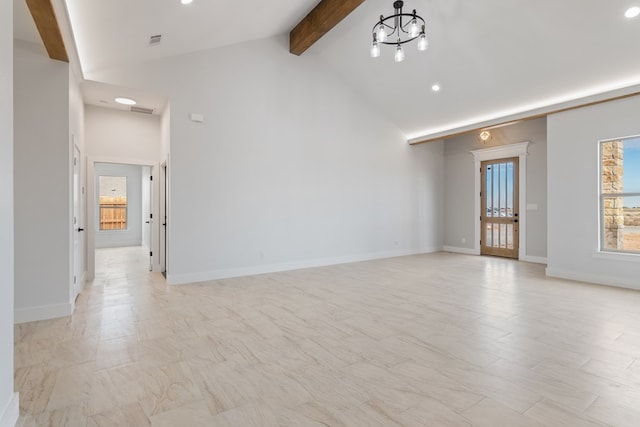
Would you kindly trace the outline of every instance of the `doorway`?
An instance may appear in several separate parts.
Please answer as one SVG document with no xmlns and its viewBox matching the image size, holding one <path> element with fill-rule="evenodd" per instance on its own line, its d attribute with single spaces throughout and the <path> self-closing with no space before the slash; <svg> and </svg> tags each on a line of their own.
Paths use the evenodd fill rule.
<svg viewBox="0 0 640 427">
<path fill-rule="evenodd" d="M 159 265 L 157 260 L 158 254 L 159 238 L 158 222 L 154 220 L 158 209 L 158 186 L 153 174 L 158 172 L 158 165 L 153 162 L 125 161 L 114 162 L 110 159 L 106 160 L 89 158 L 87 163 L 88 177 L 88 212 L 87 223 L 88 235 L 87 252 L 88 256 L 87 265 L 88 278 L 96 278 L 96 256 L 108 262 L 121 259 L 120 254 L 110 253 L 118 251 L 102 251 L 98 254 L 98 250 L 130 247 L 141 249 L 129 254 L 133 262 L 126 268 L 134 269 L 140 259 L 140 254 L 144 254 L 144 267 L 138 272 L 158 271 Z"/>
<path fill-rule="evenodd" d="M 160 166 L 160 171 L 161 175 L 160 180 L 160 230 L 160 240 L 159 244 L 160 250 L 160 258 L 159 256 L 160 270 L 161 274 L 166 278 L 167 274 L 168 256 L 167 244 L 168 224 L 169 189 L 168 168 L 167 161 L 164 161 Z"/>
<path fill-rule="evenodd" d="M 84 230 L 81 219 L 81 215 L 82 197 L 84 193 L 84 187 L 82 186 L 81 167 L 81 153 L 77 145 L 74 142 L 73 169 L 73 251 L 74 255 L 73 268 L 72 300 L 75 301 L 84 285 L 84 272 L 85 268 L 84 261 L 83 240 L 82 233 Z"/>
<path fill-rule="evenodd" d="M 481 237 L 480 241 L 481 254 L 499 256 L 518 259 L 519 253 L 519 159 L 515 157 L 506 159 L 490 160 L 481 162 Z"/>
<path fill-rule="evenodd" d="M 474 158 L 475 192 L 474 215 L 475 241 L 473 253 L 478 255 L 482 254 L 504 256 L 522 260 L 527 258 L 526 226 L 527 174 L 527 160 L 529 141 L 474 150 L 470 150 Z M 492 186 L 493 195 L 487 191 L 486 168 L 491 167 L 491 175 L 490 182 Z"/>
</svg>

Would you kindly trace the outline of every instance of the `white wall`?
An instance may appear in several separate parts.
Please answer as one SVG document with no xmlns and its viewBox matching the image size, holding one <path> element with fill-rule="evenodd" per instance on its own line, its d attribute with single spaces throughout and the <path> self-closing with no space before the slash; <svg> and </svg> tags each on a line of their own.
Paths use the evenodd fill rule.
<svg viewBox="0 0 640 427">
<path fill-rule="evenodd" d="M 547 149 L 546 118 L 522 122 L 511 126 L 491 130 L 492 138 L 486 145 L 478 140 L 477 132 L 445 140 L 445 246 L 458 249 L 471 251 L 474 247 L 474 233 L 476 221 L 474 206 L 475 201 L 474 188 L 474 160 L 470 150 L 486 148 L 529 141 L 527 161 L 527 204 L 537 204 L 536 210 L 526 210 L 526 256 L 544 260 L 547 255 L 547 197 L 546 193 L 547 183 L 546 169 Z M 527 206 L 520 206 L 521 213 Z M 465 243 L 461 242 L 464 237 Z"/>
<path fill-rule="evenodd" d="M 160 161 L 160 150 L 161 134 L 160 129 L 161 117 L 156 115 L 149 115 L 86 105 L 85 110 L 85 133 L 87 153 L 89 157 L 100 159 L 113 159 L 140 160 L 144 162 L 151 160 Z"/>
<path fill-rule="evenodd" d="M 69 315 L 74 307 L 71 298 L 71 198 L 71 156 L 69 103 L 69 64 L 49 59 L 40 46 L 16 41 L 14 55 L 14 125 L 15 145 L 14 149 L 15 277 L 15 317 L 17 322 Z"/>
<path fill-rule="evenodd" d="M 12 427 L 18 419 L 18 395 L 13 392 L 14 388 L 13 371 L 13 320 L 14 313 L 13 302 L 14 298 L 13 203 L 13 6 L 11 1 L 2 1 L 0 5 L 0 427 Z"/>
<path fill-rule="evenodd" d="M 311 55 L 296 57 L 288 53 L 286 35 L 148 63 L 133 68 L 105 71 L 89 76 L 95 80 L 147 89 L 169 95 L 171 104 L 169 256 L 169 281 L 174 283 L 435 250 L 442 246 L 440 226 L 442 199 L 442 149 L 441 145 L 410 147 L 400 131 L 357 94 L 321 60 Z M 205 123 L 189 122 L 189 113 L 202 113 Z"/>
<path fill-rule="evenodd" d="M 170 105 L 167 105 L 161 117 L 161 132 L 160 139 L 161 137 L 160 150 L 160 160 L 163 162 L 167 160 L 169 154 L 170 146 L 170 134 L 171 112 Z"/>
<path fill-rule="evenodd" d="M 127 230 L 99 230 L 99 210 L 96 203 L 95 214 L 96 214 L 95 225 L 96 238 L 95 243 L 95 248 L 135 246 L 142 246 L 142 210 L 142 167 L 134 165 L 113 164 L 107 163 L 97 163 L 95 166 L 95 174 L 96 178 L 95 187 L 96 194 L 99 195 L 99 176 L 123 176 L 127 178 Z M 96 197 L 97 204 L 98 198 Z"/>
<path fill-rule="evenodd" d="M 604 255 L 598 253 L 598 220 L 599 216 L 598 173 L 598 141 L 601 140 L 640 134 L 640 96 L 633 97 L 548 116 L 548 176 L 549 226 L 548 233 L 549 249 L 547 275 L 640 289 L 640 257 L 631 255 Z"/>
</svg>

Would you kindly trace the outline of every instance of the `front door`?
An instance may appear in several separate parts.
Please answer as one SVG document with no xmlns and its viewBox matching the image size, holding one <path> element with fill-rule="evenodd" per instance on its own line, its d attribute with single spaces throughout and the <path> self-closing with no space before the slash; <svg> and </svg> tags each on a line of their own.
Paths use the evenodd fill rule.
<svg viewBox="0 0 640 427">
<path fill-rule="evenodd" d="M 519 249 L 519 233 L 518 158 L 509 158 L 481 162 L 481 254 L 499 256 L 518 259 Z"/>
</svg>

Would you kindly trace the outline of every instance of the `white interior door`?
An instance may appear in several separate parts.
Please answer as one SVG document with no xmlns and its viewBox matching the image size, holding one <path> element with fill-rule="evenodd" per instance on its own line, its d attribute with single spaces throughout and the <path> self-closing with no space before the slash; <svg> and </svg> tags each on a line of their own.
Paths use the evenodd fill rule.
<svg viewBox="0 0 640 427">
<path fill-rule="evenodd" d="M 142 198 L 143 220 L 142 228 L 143 244 L 148 250 L 149 256 L 149 271 L 153 271 L 153 241 L 152 234 L 153 215 L 152 211 L 153 201 L 153 178 L 151 174 L 151 167 L 147 166 L 143 166 L 142 171 Z"/>
<path fill-rule="evenodd" d="M 159 243 L 160 255 L 159 262 L 160 260 L 160 271 L 166 278 L 167 266 L 167 227 L 168 205 L 168 176 L 167 163 L 163 162 L 160 168 L 160 210 L 159 214 L 160 222 L 160 239 Z"/>
<path fill-rule="evenodd" d="M 83 273 L 84 265 L 83 267 L 82 240 L 82 233 L 84 229 L 81 223 L 81 198 L 82 187 L 80 165 L 81 154 L 77 146 L 74 145 L 73 168 L 73 223 L 74 261 L 72 298 L 74 301 L 82 289 Z"/>
</svg>

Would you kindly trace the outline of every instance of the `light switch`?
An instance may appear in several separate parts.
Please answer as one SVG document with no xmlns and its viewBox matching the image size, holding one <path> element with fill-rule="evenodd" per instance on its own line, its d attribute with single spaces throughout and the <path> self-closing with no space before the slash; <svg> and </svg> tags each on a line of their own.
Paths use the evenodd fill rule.
<svg viewBox="0 0 640 427">
<path fill-rule="evenodd" d="M 191 113 L 190 116 L 191 121 L 198 123 L 202 123 L 204 122 L 204 118 L 203 114 Z"/>
</svg>

